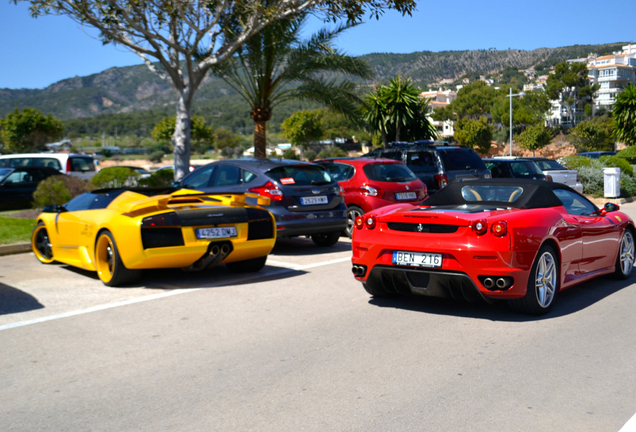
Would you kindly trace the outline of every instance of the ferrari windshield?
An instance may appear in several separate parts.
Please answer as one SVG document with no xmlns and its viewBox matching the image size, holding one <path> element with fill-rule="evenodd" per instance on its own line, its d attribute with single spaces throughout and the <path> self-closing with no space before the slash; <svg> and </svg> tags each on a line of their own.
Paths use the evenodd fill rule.
<svg viewBox="0 0 636 432">
<path fill-rule="evenodd" d="M 523 188 L 519 186 L 491 185 L 467 185 L 461 188 L 461 192 L 462 198 L 467 201 L 476 202 L 485 202 L 489 201 L 506 202 L 515 202 L 522 194 Z"/>
</svg>

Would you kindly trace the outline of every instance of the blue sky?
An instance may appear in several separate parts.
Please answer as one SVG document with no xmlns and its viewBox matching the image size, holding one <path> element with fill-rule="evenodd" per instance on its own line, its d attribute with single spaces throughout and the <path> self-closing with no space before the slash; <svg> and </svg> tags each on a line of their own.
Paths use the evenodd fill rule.
<svg viewBox="0 0 636 432">
<path fill-rule="evenodd" d="M 408 53 L 418 51 L 436 51 L 497 48 L 530 50 L 543 47 L 556 47 L 578 44 L 595 44 L 619 42 L 636 42 L 636 27 L 633 20 L 636 15 L 636 0 L 599 0 L 519 1 L 484 0 L 479 2 L 465 0 L 448 0 L 444 1 L 418 1 L 418 11 L 410 18 L 389 12 L 377 21 L 373 19 L 339 37 L 338 46 L 350 54 L 358 55 L 376 52 Z M 32 19 L 25 3 L 15 5 L 5 0 L 0 0 L 0 88 L 43 88 L 62 79 L 96 73 L 115 66 L 127 66 L 141 63 L 139 58 L 122 47 L 104 46 L 95 38 L 96 32 L 79 26 L 66 17 L 48 16 Z M 322 23 L 315 21 L 307 27 L 308 32 L 319 27 Z"/>
</svg>

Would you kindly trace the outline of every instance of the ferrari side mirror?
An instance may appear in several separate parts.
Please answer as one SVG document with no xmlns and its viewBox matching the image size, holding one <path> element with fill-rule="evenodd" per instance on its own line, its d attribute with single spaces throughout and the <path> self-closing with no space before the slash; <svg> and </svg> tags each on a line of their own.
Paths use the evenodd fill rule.
<svg viewBox="0 0 636 432">
<path fill-rule="evenodd" d="M 619 206 L 617 204 L 611 203 L 606 203 L 603 208 L 600 212 L 601 216 L 603 216 L 611 212 L 617 211 L 619 210 Z"/>
</svg>

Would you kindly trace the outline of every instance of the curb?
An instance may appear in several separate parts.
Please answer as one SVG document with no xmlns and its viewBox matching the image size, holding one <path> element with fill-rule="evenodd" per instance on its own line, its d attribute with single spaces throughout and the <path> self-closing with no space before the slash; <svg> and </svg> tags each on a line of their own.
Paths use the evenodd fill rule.
<svg viewBox="0 0 636 432">
<path fill-rule="evenodd" d="M 634 197 L 620 198 L 596 198 L 586 197 L 601 209 L 606 203 L 612 203 L 616 204 L 621 205 L 634 202 L 635 201 Z"/>
<path fill-rule="evenodd" d="M 16 254 L 31 252 L 31 243 L 17 243 L 19 244 L 0 245 L 0 256 Z"/>
</svg>

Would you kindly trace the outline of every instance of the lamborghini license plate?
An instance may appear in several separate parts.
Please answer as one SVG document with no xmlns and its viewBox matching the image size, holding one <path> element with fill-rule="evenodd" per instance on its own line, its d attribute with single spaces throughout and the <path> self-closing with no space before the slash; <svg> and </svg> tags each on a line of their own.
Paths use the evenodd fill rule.
<svg viewBox="0 0 636 432">
<path fill-rule="evenodd" d="M 196 235 L 198 239 L 211 239 L 220 238 L 237 237 L 237 232 L 236 227 L 233 226 L 229 227 L 202 228 L 196 229 Z"/>
<path fill-rule="evenodd" d="M 442 267 L 442 254 L 399 251 L 393 251 L 393 264 L 397 265 L 401 265 L 423 267 Z"/>
</svg>

